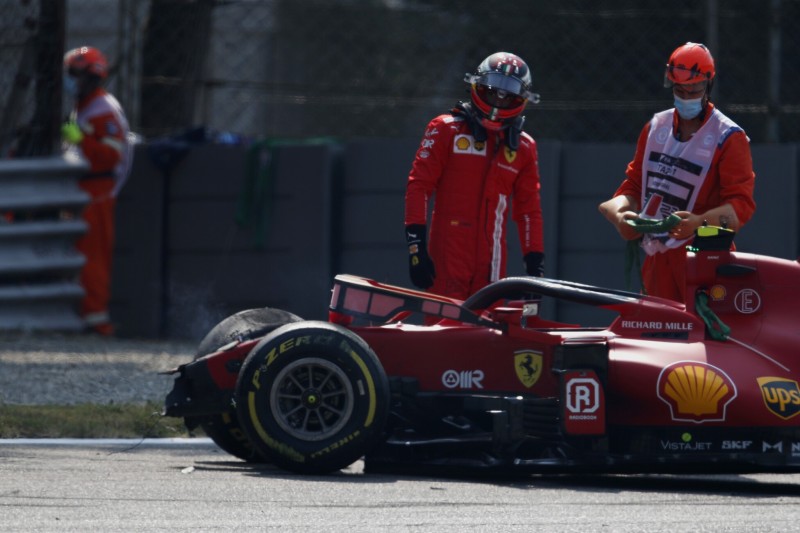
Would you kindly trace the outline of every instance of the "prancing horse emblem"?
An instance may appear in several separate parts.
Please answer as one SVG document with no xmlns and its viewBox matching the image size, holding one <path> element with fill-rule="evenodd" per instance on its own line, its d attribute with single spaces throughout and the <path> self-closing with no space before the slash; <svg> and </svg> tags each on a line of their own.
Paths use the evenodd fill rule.
<svg viewBox="0 0 800 533">
<path fill-rule="evenodd" d="M 535 352 L 531 350 L 521 350 L 514 353 L 514 359 L 515 369 L 517 376 L 524 386 L 528 388 L 532 387 L 538 380 L 541 377 L 543 356 L 540 352 Z"/>
</svg>

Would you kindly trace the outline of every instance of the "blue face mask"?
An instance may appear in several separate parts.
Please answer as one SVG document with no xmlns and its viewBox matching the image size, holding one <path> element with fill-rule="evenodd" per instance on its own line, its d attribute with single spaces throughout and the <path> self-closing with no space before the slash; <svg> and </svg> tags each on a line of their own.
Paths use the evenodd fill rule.
<svg viewBox="0 0 800 533">
<path fill-rule="evenodd" d="M 78 87 L 77 80 L 73 77 L 65 74 L 63 77 L 63 90 L 65 94 L 73 98 L 77 97 L 78 93 Z"/>
<path fill-rule="evenodd" d="M 680 117 L 687 120 L 693 119 L 699 115 L 702 110 L 702 98 L 692 99 L 683 99 L 676 96 L 674 98 L 674 105 Z"/>
</svg>

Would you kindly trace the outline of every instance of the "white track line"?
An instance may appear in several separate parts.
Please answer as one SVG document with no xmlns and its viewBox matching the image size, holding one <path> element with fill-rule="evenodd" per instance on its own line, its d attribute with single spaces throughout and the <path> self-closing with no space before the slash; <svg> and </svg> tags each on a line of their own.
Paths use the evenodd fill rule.
<svg viewBox="0 0 800 533">
<path fill-rule="evenodd" d="M 122 445 L 133 446 L 186 446 L 199 445 L 203 446 L 212 445 L 213 441 L 208 438 L 147 438 L 143 439 L 139 438 L 121 439 L 93 439 L 89 438 L 85 439 L 65 438 L 21 438 L 17 439 L 0 439 L 0 446 L 5 445 L 10 445 L 17 446 L 21 445 L 72 446 Z"/>
</svg>

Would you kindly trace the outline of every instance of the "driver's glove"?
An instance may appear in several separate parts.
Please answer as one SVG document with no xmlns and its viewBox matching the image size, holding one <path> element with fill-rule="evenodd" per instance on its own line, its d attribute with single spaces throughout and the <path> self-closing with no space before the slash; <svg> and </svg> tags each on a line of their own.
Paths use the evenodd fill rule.
<svg viewBox="0 0 800 533">
<path fill-rule="evenodd" d="M 411 280 L 414 285 L 421 289 L 428 289 L 433 283 L 435 276 L 435 269 L 432 261 L 428 254 L 426 238 L 427 229 L 425 225 L 419 224 L 406 225 L 406 237 L 408 245 L 409 255 L 409 271 Z"/>
<path fill-rule="evenodd" d="M 527 276 L 544 277 L 544 252 L 530 252 L 524 256 L 525 269 Z"/>
</svg>

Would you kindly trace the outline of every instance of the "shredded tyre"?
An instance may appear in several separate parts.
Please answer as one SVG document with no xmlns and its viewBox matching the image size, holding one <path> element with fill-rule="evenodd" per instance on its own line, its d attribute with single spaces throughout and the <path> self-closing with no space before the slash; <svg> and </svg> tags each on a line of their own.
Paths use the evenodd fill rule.
<svg viewBox="0 0 800 533">
<path fill-rule="evenodd" d="M 271 308 L 257 308 L 239 312 L 225 319 L 212 329 L 199 344 L 194 359 L 198 359 L 215 351 L 225 345 L 235 341 L 247 341 L 263 336 L 283 325 L 301 321 L 301 318 L 289 312 Z M 263 455 L 256 450 L 240 426 L 235 408 L 232 407 L 222 413 L 200 417 L 195 417 L 186 420 L 187 425 L 199 425 L 207 436 L 224 451 L 248 462 L 257 463 L 267 462 Z"/>
</svg>

